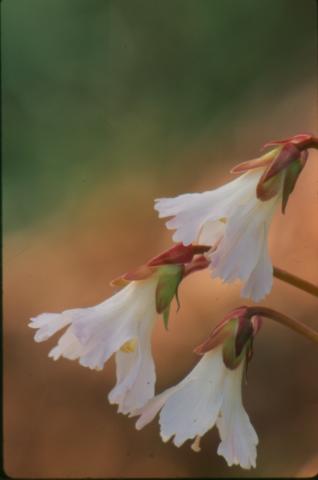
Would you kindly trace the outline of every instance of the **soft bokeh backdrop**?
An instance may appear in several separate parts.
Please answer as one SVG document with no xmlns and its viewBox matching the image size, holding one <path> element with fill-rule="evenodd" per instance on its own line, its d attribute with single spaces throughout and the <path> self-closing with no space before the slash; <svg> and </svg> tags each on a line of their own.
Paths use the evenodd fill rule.
<svg viewBox="0 0 318 480">
<path fill-rule="evenodd" d="M 101 372 L 94 372 L 62 359 L 56 363 L 46 357 L 57 339 L 35 345 L 27 319 L 42 312 L 96 304 L 112 293 L 108 281 L 171 245 L 170 235 L 153 210 L 153 198 L 213 188 L 230 179 L 229 170 L 234 164 L 256 156 L 265 141 L 317 129 L 317 59 L 316 2 L 292 0 L 169 0 L 2 0 L 2 41 L 4 274 L 4 461 L 6 473 L 14 477 L 174 477 L 308 476 L 318 472 L 318 412 L 317 347 L 280 326 L 267 322 L 257 339 L 248 384 L 244 389 L 244 403 L 260 438 L 257 469 L 251 472 L 227 467 L 223 459 L 215 454 L 219 438 L 214 430 L 203 439 L 201 452 L 196 454 L 186 444 L 179 449 L 159 439 L 157 422 L 137 433 L 133 420 L 118 415 L 105 396 L 115 382 L 113 361 Z M 242 303 L 239 285 L 223 285 L 204 272 L 188 277 L 180 290 L 182 309 L 171 317 L 169 333 L 158 320 L 153 337 L 153 349 L 158 371 L 158 391 L 179 381 L 198 360 L 192 352 L 228 310 Z M 317 283 L 318 228 L 317 223 L 318 183 L 318 155 L 312 154 L 283 217 L 278 211 L 271 230 L 270 247 L 274 263 Z M 275 280 L 273 291 L 263 303 L 317 327 L 317 300 Z"/>
</svg>

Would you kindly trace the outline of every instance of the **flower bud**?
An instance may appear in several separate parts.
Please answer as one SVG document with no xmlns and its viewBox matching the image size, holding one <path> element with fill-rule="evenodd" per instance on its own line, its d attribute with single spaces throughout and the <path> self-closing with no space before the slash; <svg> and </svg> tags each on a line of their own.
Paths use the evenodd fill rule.
<svg viewBox="0 0 318 480">
<path fill-rule="evenodd" d="M 249 307 L 242 306 L 231 311 L 223 320 L 220 324 L 216 326 L 206 340 L 194 350 L 197 354 L 202 355 L 223 343 L 222 351 L 224 364 L 230 369 L 235 369 L 241 362 L 245 358 L 250 361 L 252 354 L 252 347 L 253 339 L 260 328 L 261 324 L 261 317 L 250 314 Z"/>
<path fill-rule="evenodd" d="M 318 139 L 310 134 L 299 134 L 284 140 L 272 141 L 264 145 L 263 148 L 270 147 L 274 147 L 273 149 L 256 159 L 244 162 L 234 167 L 231 171 L 233 173 L 242 173 L 257 168 L 261 167 L 265 168 L 264 172 L 258 182 L 256 190 L 257 198 L 264 202 L 274 198 L 281 190 L 282 194 L 282 211 L 284 214 L 289 196 L 292 192 L 299 176 L 306 163 L 309 148 L 318 148 Z"/>
</svg>

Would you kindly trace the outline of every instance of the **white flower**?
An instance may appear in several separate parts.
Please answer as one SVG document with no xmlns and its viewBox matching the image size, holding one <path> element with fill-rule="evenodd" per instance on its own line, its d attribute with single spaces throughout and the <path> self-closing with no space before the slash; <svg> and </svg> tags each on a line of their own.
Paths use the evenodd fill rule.
<svg viewBox="0 0 318 480">
<path fill-rule="evenodd" d="M 176 229 L 172 239 L 187 245 L 195 241 L 201 244 L 211 245 L 211 251 L 207 254 L 211 262 L 212 277 L 220 277 L 226 282 L 231 282 L 239 279 L 245 283 L 242 292 L 242 296 L 258 301 L 271 291 L 272 283 L 272 264 L 268 253 L 267 240 L 269 227 L 276 207 L 282 196 L 284 172 L 279 176 L 279 185 L 275 194 L 267 201 L 259 200 L 256 195 L 256 187 L 264 171 L 264 166 L 248 171 L 234 180 L 214 190 L 201 193 L 185 194 L 172 198 L 156 199 L 155 209 L 159 212 L 159 217 L 174 217 L 165 224 L 170 229 Z"/>
<path fill-rule="evenodd" d="M 56 346 L 48 353 L 56 361 L 60 356 L 72 360 L 78 359 L 81 365 L 93 369 L 101 370 L 111 355 L 115 353 L 117 383 L 108 396 L 110 402 L 118 405 L 118 412 L 126 414 L 141 407 L 153 396 L 156 377 L 154 363 L 151 351 L 151 333 L 157 314 L 162 314 L 164 323 L 167 328 L 171 301 L 177 294 L 179 285 L 185 275 L 206 267 L 206 260 L 202 254 L 210 248 L 205 246 L 190 246 L 176 245 L 150 260 L 133 271 L 127 273 L 112 281 L 113 285 L 126 286 L 110 298 L 93 307 L 67 310 L 59 314 L 45 313 L 31 319 L 29 326 L 36 329 L 35 341 L 42 342 L 63 328 L 68 327 L 59 340 Z"/>
<path fill-rule="evenodd" d="M 141 410 L 132 413 L 140 416 L 136 423 L 136 428 L 141 429 L 153 419 L 161 409 L 159 420 L 162 440 L 166 442 L 173 436 L 173 443 L 179 448 L 187 439 L 195 439 L 192 447 L 194 451 L 199 451 L 199 439 L 216 424 L 221 438 L 217 453 L 225 458 L 229 466 L 238 465 L 246 469 L 256 466 L 256 446 L 258 442 L 257 435 L 242 404 L 241 385 L 245 359 L 233 370 L 228 369 L 223 362 L 222 353 L 223 346 L 221 345 L 206 353 L 184 380 L 153 398 Z"/>
<path fill-rule="evenodd" d="M 154 395 L 155 375 L 155 369 L 151 351 L 151 334 L 156 315 L 156 300 L 155 293 L 158 282 L 158 276 L 154 275 L 144 280 L 133 281 L 106 301 L 92 307 L 67 310 L 59 314 L 44 313 L 32 319 L 29 327 L 38 329 L 35 335 L 35 341 L 42 342 L 64 327 L 68 326 L 55 347 L 50 351 L 49 356 L 56 360 L 61 356 L 73 360 L 78 359 L 81 365 L 94 369 L 100 370 L 111 356 L 115 352 L 117 375 L 117 381 L 116 385 L 109 395 L 109 402 L 119 404 L 118 412 L 125 413 L 142 406 Z"/>
</svg>

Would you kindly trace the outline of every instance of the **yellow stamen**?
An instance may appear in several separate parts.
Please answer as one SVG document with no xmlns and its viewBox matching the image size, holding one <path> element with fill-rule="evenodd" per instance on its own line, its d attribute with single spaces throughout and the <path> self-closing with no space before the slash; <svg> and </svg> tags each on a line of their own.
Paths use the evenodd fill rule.
<svg viewBox="0 0 318 480">
<path fill-rule="evenodd" d="M 226 224 L 227 222 L 227 218 L 226 217 L 223 217 L 219 218 L 219 221 L 222 223 Z"/>
<path fill-rule="evenodd" d="M 126 342 L 121 346 L 120 351 L 127 353 L 129 353 L 134 352 L 136 348 L 137 342 L 135 339 L 132 339 Z"/>
<path fill-rule="evenodd" d="M 201 451 L 200 442 L 201 438 L 200 436 L 196 436 L 194 441 L 191 446 L 191 449 L 196 452 L 200 452 Z"/>
</svg>

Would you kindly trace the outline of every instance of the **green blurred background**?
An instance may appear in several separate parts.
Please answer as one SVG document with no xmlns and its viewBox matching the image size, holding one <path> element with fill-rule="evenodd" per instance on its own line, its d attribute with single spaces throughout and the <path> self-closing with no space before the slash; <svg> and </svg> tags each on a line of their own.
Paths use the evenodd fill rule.
<svg viewBox="0 0 318 480">
<path fill-rule="evenodd" d="M 93 189 L 97 181 L 108 187 L 120 172 L 150 172 L 161 176 L 184 167 L 182 155 L 174 155 L 185 150 L 204 133 L 213 138 L 228 137 L 254 91 L 256 101 L 279 98 L 289 89 L 307 80 L 315 71 L 315 1 L 267 0 L 198 0 L 147 1 L 67 0 L 4 0 L 2 4 L 3 24 L 3 78 L 5 225 L 7 229 L 29 226 L 33 221 L 62 208 L 65 201 Z M 209 158 L 195 165 L 202 167 L 214 160 Z"/>
<path fill-rule="evenodd" d="M 307 131 L 317 131 L 317 9 L 315 0 L 115 0 L 2 0 L 3 223 L 4 233 L 5 469 L 10 476 L 38 477 L 173 476 L 241 476 L 240 468 L 228 469 L 216 454 L 217 436 L 213 431 L 203 443 L 203 452 L 195 455 L 186 445 L 180 449 L 160 443 L 156 425 L 137 433 L 131 420 L 121 417 L 106 403 L 106 394 L 114 382 L 113 365 L 107 365 L 103 373 L 90 372 L 66 360 L 55 364 L 45 357 L 51 344 L 35 345 L 26 324 L 29 317 L 45 311 L 56 311 L 97 303 L 110 294 L 109 280 L 170 245 L 170 236 L 152 209 L 153 198 L 212 188 L 229 179 L 228 171 L 234 164 L 257 155 L 261 145 L 267 141 Z M 317 469 L 318 392 L 316 348 L 275 326 L 266 325 L 244 397 L 261 440 L 257 470 L 247 475 L 260 476 L 313 475 Z M 159 323 L 154 337 L 154 351 L 158 364 L 159 390 L 177 382 L 197 360 L 191 351 L 226 311 L 240 303 L 238 285 L 226 287 L 202 273 L 185 285 L 183 307 L 167 335 Z M 317 204 L 317 162 L 311 161 L 304 172 L 284 218 L 278 214 L 272 227 L 271 252 L 278 264 L 316 281 L 318 233 L 314 221 Z M 274 291 L 265 302 L 310 323 L 316 320 L 317 305 L 313 300 L 276 282 Z"/>
</svg>

